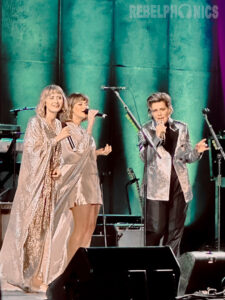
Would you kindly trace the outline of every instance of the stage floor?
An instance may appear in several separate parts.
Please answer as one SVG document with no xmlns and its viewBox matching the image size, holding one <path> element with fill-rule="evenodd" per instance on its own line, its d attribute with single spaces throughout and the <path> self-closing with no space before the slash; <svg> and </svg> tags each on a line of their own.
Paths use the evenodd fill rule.
<svg viewBox="0 0 225 300">
<path fill-rule="evenodd" d="M 46 297 L 45 293 L 36 293 L 28 294 L 21 291 L 2 291 L 2 300 L 41 300 L 46 299 Z"/>
</svg>

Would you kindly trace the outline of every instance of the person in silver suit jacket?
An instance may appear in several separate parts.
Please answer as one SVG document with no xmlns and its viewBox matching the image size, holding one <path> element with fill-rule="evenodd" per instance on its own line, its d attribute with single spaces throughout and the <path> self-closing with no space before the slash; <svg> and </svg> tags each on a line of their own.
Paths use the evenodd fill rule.
<svg viewBox="0 0 225 300">
<path fill-rule="evenodd" d="M 171 97 L 165 93 L 158 92 L 149 96 L 147 100 L 148 111 L 152 119 L 143 126 L 143 131 L 138 132 L 140 157 L 145 163 L 145 168 L 142 186 L 142 195 L 144 195 L 144 184 L 146 181 L 146 245 L 151 246 L 158 246 L 162 237 L 162 244 L 170 246 L 176 256 L 179 256 L 181 238 L 183 233 L 188 203 L 192 198 L 192 192 L 188 175 L 187 163 L 191 163 L 197 161 L 201 156 L 204 151 L 208 150 L 206 139 L 202 139 L 193 149 L 190 143 L 188 127 L 185 123 L 171 119 L 172 110 Z M 149 135 L 161 158 L 155 152 L 153 148 L 146 143 L 143 133 Z"/>
</svg>

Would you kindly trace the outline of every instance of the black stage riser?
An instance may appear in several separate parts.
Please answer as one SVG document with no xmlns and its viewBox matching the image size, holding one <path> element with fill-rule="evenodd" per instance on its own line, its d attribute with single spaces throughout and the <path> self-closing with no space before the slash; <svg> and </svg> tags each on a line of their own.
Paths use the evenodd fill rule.
<svg viewBox="0 0 225 300">
<path fill-rule="evenodd" d="M 180 272 L 178 263 L 174 255 L 169 247 L 152 247 L 126 248 L 113 247 L 109 248 L 80 248 L 63 274 L 51 283 L 47 292 L 48 300 L 129 300 L 174 300 L 177 293 L 178 284 Z"/>
</svg>

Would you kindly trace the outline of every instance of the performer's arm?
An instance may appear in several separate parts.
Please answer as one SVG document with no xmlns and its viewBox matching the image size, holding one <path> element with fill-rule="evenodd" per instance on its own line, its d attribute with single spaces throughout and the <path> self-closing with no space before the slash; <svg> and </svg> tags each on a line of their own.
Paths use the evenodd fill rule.
<svg viewBox="0 0 225 300">
<path fill-rule="evenodd" d="M 187 126 L 186 129 L 186 142 L 184 146 L 185 148 L 185 150 L 183 158 L 184 162 L 189 163 L 191 163 L 195 161 L 200 159 L 202 156 L 203 152 L 209 149 L 207 144 L 205 143 L 206 139 L 201 140 L 200 142 L 196 144 L 195 148 L 193 149 L 190 142 L 189 132 Z"/>
<path fill-rule="evenodd" d="M 97 149 L 96 152 L 96 156 L 102 155 L 106 156 L 110 153 L 112 152 L 112 147 L 110 145 L 106 144 L 107 145 L 103 148 Z"/>
<path fill-rule="evenodd" d="M 139 153 L 142 160 L 144 161 L 145 157 L 145 151 L 149 148 L 150 156 L 150 160 L 154 153 L 152 149 L 150 148 L 146 146 L 148 146 L 144 136 L 142 132 L 140 130 L 138 134 L 138 139 Z M 160 146 L 162 143 L 164 141 L 155 134 L 151 138 L 152 142 L 156 148 Z M 147 130 L 146 128 L 143 130 Z"/>
</svg>

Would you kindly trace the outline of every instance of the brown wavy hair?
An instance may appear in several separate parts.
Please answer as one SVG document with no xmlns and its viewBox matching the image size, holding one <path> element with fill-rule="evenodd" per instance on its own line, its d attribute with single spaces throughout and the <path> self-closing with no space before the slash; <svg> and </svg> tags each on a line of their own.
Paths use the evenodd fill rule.
<svg viewBox="0 0 225 300">
<path fill-rule="evenodd" d="M 68 96 L 67 101 L 68 99 L 68 110 L 64 113 L 62 118 L 64 122 L 71 121 L 72 121 L 73 113 L 73 108 L 75 104 L 81 101 L 85 101 L 85 102 L 89 103 L 89 98 L 85 94 L 79 93 L 72 93 L 72 94 Z M 83 121 L 84 121 L 88 118 L 86 116 Z"/>
</svg>

